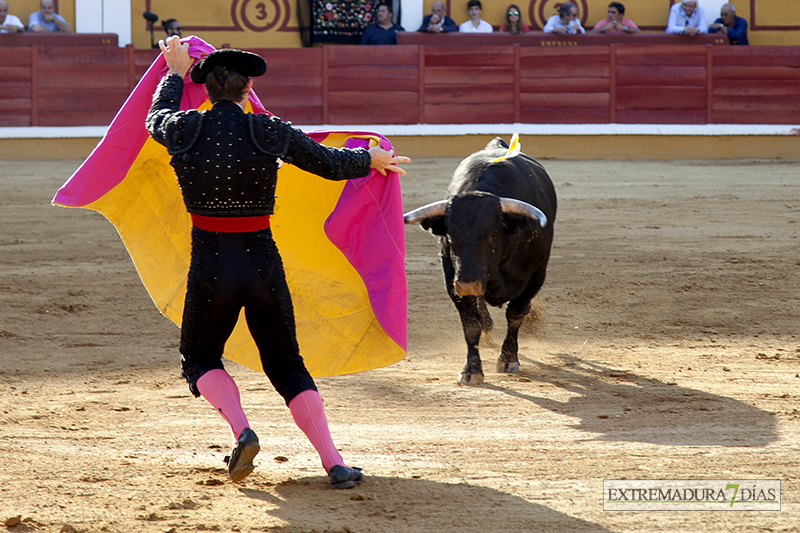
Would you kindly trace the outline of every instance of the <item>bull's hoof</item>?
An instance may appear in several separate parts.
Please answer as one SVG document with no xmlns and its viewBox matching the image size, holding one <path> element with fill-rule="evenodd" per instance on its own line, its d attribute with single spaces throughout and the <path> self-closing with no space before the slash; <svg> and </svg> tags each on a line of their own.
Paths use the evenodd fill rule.
<svg viewBox="0 0 800 533">
<path fill-rule="evenodd" d="M 501 359 L 503 358 L 498 358 L 497 365 L 497 369 L 498 373 L 517 373 L 519 370 L 519 362 L 512 362 Z"/>
<path fill-rule="evenodd" d="M 460 376 L 459 383 L 463 385 L 479 385 L 483 383 L 484 379 L 484 373 L 476 373 L 472 374 L 466 373 L 462 373 Z"/>
</svg>

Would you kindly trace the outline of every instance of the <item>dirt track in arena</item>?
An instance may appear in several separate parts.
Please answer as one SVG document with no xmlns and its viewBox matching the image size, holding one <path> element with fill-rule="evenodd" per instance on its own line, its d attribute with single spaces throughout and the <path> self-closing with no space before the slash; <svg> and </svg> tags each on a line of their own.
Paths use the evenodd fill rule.
<svg viewBox="0 0 800 533">
<path fill-rule="evenodd" d="M 392 367 L 353 376 L 319 379 L 334 437 L 346 460 L 365 469 L 368 481 L 353 491 L 330 491 L 316 456 L 263 375 L 229 365 L 242 390 L 244 406 L 263 444 L 256 472 L 241 485 L 228 483 L 222 461 L 231 444 L 228 427 L 203 400 L 192 399 L 178 373 L 178 328 L 159 315 L 146 294 L 113 228 L 98 213 L 49 207 L 50 197 L 80 161 L 2 162 L 0 178 L 0 530 L 55 532 L 170 532 L 207 531 L 363 532 L 792 531 L 800 530 L 800 254 L 800 179 L 797 161 L 716 161 L 680 162 L 542 161 L 555 182 L 560 202 L 548 280 L 534 303 L 536 318 L 525 324 L 521 338 L 521 373 L 503 376 L 492 371 L 504 328 L 503 312 L 494 309 L 495 335 L 481 344 L 487 380 L 480 388 L 456 384 L 465 351 L 457 315 L 444 290 L 436 240 L 418 227 L 407 227 L 409 302 L 409 355 Z M 602 479 L 782 479 L 781 512 L 611 512 L 602 510 Z M 407 209 L 441 198 L 457 159 L 414 160 L 403 183 Z"/>
</svg>

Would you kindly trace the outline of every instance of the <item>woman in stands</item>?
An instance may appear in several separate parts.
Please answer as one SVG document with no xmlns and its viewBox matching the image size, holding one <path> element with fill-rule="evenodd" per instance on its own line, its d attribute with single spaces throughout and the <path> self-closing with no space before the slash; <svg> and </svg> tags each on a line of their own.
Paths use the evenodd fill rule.
<svg viewBox="0 0 800 533">
<path fill-rule="evenodd" d="M 513 34 L 526 33 L 530 32 L 530 28 L 526 25 L 522 23 L 520 8 L 516 4 L 512 4 L 507 8 L 506 15 L 506 23 L 500 27 L 500 32 L 503 32 Z"/>
</svg>

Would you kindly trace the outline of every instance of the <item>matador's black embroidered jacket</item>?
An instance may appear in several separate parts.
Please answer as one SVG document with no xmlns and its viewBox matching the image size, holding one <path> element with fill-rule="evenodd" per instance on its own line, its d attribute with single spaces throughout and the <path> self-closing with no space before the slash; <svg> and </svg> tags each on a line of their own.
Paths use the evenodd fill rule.
<svg viewBox="0 0 800 533">
<path fill-rule="evenodd" d="M 246 114 L 235 102 L 219 101 L 208 111 L 179 111 L 184 80 L 176 74 L 169 74 L 162 79 L 154 93 L 152 106 L 146 120 L 147 130 L 154 140 L 165 146 L 172 157 L 171 164 L 175 170 L 187 210 L 190 214 L 221 217 L 259 216 L 273 214 L 274 198 L 279 160 L 330 180 L 342 180 L 366 176 L 370 168 L 371 157 L 366 149 L 335 149 L 318 144 L 290 124 L 264 114 Z"/>
</svg>

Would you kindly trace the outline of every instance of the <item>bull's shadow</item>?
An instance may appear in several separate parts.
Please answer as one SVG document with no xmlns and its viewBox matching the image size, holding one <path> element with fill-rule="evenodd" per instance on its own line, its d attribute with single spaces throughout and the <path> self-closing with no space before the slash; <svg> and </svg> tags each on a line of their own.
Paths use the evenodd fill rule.
<svg viewBox="0 0 800 533">
<path fill-rule="evenodd" d="M 560 532 L 609 532 L 598 524 L 579 519 L 525 499 L 489 488 L 465 484 L 451 484 L 419 479 L 407 479 L 369 476 L 363 485 L 347 491 L 330 491 L 326 479 L 318 477 L 295 480 L 279 484 L 274 489 L 277 495 L 270 491 L 240 488 L 240 492 L 247 497 L 265 502 L 266 513 L 289 523 L 282 531 L 394 531 L 408 533 L 436 533 L 497 532 L 519 533 L 523 531 Z M 311 504 L 314 513 L 308 512 Z"/>
<path fill-rule="evenodd" d="M 560 358 L 563 365 L 555 366 L 520 357 L 525 363 L 518 375 L 535 383 L 545 383 L 553 385 L 578 395 L 563 402 L 510 390 L 496 384 L 485 384 L 484 386 L 530 401 L 555 413 L 578 418 L 580 422 L 569 427 L 595 435 L 591 440 L 637 442 L 677 446 L 757 447 L 778 441 L 777 424 L 774 415 L 746 403 L 700 390 L 683 387 L 611 368 L 566 354 L 551 354 Z"/>
</svg>

